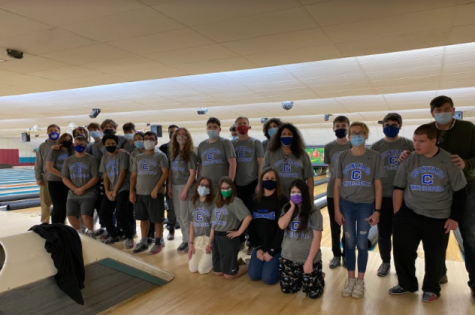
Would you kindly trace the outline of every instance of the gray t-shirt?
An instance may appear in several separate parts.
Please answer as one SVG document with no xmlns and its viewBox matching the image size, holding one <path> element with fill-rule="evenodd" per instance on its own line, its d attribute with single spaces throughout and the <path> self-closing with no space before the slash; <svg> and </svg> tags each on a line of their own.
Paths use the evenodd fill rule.
<svg viewBox="0 0 475 315">
<path fill-rule="evenodd" d="M 46 168 L 46 164 L 47 158 L 51 150 L 51 149 L 56 143 L 49 140 L 47 140 L 41 144 L 38 149 L 36 156 L 35 164 L 34 168 L 35 172 L 35 176 L 36 180 L 43 180 L 48 181 L 51 175 L 47 172 Z"/>
<path fill-rule="evenodd" d="M 189 155 L 189 160 L 190 161 L 186 162 L 180 158 L 179 154 L 172 163 L 170 167 L 172 172 L 172 185 L 186 185 L 187 182 L 190 176 L 190 169 L 195 169 L 196 171 L 197 165 L 197 156 L 195 152 L 191 151 Z"/>
<path fill-rule="evenodd" d="M 382 157 L 384 167 L 386 171 L 386 177 L 382 178 L 383 190 L 383 197 L 392 198 L 394 185 L 393 185 L 397 170 L 400 164 L 398 160 L 401 153 L 406 150 L 413 151 L 413 142 L 407 138 L 401 137 L 397 141 L 393 142 L 387 142 L 384 138 L 374 143 L 371 147 L 371 149 L 381 154 L 381 159 Z"/>
<path fill-rule="evenodd" d="M 99 163 L 104 155 L 108 153 L 107 152 L 104 145 L 103 146 L 102 140 L 100 140 L 93 143 L 92 143 L 86 148 L 86 152 L 94 157 L 98 162 Z"/>
<path fill-rule="evenodd" d="M 240 198 L 234 197 L 233 202 L 220 208 L 214 205 L 212 213 L 212 226 L 215 231 L 220 231 L 224 232 L 238 229 L 242 220 L 248 215 L 250 215 L 249 211 L 244 204 Z"/>
<path fill-rule="evenodd" d="M 71 149 L 61 148 L 58 150 L 53 150 L 51 149 L 46 160 L 47 162 L 50 161 L 54 163 L 54 168 L 60 172 L 62 171 L 63 165 L 66 159 L 72 155 L 73 153 Z M 49 173 L 48 177 L 48 181 L 62 181 L 62 178 Z"/>
<path fill-rule="evenodd" d="M 386 176 L 384 166 L 382 162 L 381 155 L 373 150 L 367 149 L 363 155 L 359 156 L 352 155 L 350 150 L 345 151 L 340 154 L 337 160 L 336 167 L 336 178 L 342 178 L 342 183 L 340 193 L 341 198 L 356 203 L 373 203 L 375 199 L 375 193 L 374 180 L 381 179 Z"/>
<path fill-rule="evenodd" d="M 137 172 L 136 194 L 141 195 L 150 195 L 151 193 L 163 174 L 162 168 L 169 168 L 168 160 L 164 153 L 160 151 L 156 151 L 152 154 L 146 154 L 145 152 L 137 155 L 133 164 L 132 172 Z M 163 187 L 160 186 L 159 193 L 163 193 Z"/>
<path fill-rule="evenodd" d="M 242 141 L 238 139 L 233 140 L 232 143 L 234 147 L 237 159 L 237 166 L 236 177 L 235 181 L 237 186 L 245 186 L 258 179 L 258 163 L 257 158 L 264 158 L 264 150 L 260 141 L 254 138 L 250 137 L 248 139 Z"/>
<path fill-rule="evenodd" d="M 300 222 L 299 214 L 291 220 L 288 227 L 284 232 L 284 236 L 282 244 L 282 257 L 291 261 L 299 263 L 305 263 L 308 257 L 313 239 L 313 230 L 319 231 L 323 231 L 323 218 L 321 212 L 316 206 L 312 205 L 312 211 L 309 216 L 309 221 L 306 229 L 300 232 L 297 232 Z M 322 260 L 321 250 L 319 249 L 313 260 L 314 264 Z M 282 210 L 281 217 L 286 213 Z"/>
<path fill-rule="evenodd" d="M 453 192 L 461 189 L 465 187 L 467 183 L 462 170 L 457 168 L 452 161 L 451 154 L 441 148 L 435 156 L 428 158 L 423 155 L 413 152 L 408 157 L 400 166 L 397 172 L 394 182 L 394 186 L 404 188 L 404 200 L 407 206 L 416 213 L 431 218 L 445 219 L 450 217 L 453 198 Z"/>
<path fill-rule="evenodd" d="M 264 150 L 264 155 L 268 150 L 268 146 L 270 142 L 270 140 L 268 139 L 266 139 L 262 141 L 262 145 Z"/>
<path fill-rule="evenodd" d="M 268 167 L 271 167 L 277 171 L 280 178 L 282 191 L 287 198 L 289 198 L 289 191 L 290 185 L 294 180 L 299 179 L 305 180 L 313 176 L 313 169 L 308 155 L 305 152 L 299 159 L 292 153 L 286 156 L 280 147 L 277 151 L 269 151 L 265 154 L 264 161 L 262 164 L 262 170 Z"/>
<path fill-rule="evenodd" d="M 327 185 L 327 198 L 333 198 L 334 194 L 334 186 L 336 175 L 336 162 L 339 155 L 344 151 L 351 149 L 352 145 L 349 141 L 343 145 L 338 144 L 335 140 L 325 145 L 324 150 L 324 163 L 331 165 L 329 181 Z"/>
<path fill-rule="evenodd" d="M 189 221 L 193 222 L 194 237 L 203 236 L 210 236 L 211 226 L 211 215 L 213 211 L 214 206 L 214 202 L 207 204 L 206 202 L 202 202 L 198 199 L 196 202 L 196 207 L 193 207 L 193 204 L 191 200 L 189 202 Z"/>
<path fill-rule="evenodd" d="M 64 163 L 61 173 L 63 177 L 70 179 L 75 186 L 79 188 L 85 185 L 93 178 L 99 177 L 99 165 L 97 161 L 93 156 L 87 154 L 83 157 L 79 158 L 74 155 L 67 158 Z M 89 188 L 85 194 L 80 196 L 76 195 L 70 190 L 68 194 L 68 199 L 82 199 L 97 198 L 97 189 L 94 185 L 93 187 Z"/>
<path fill-rule="evenodd" d="M 210 178 L 214 187 L 217 187 L 219 179 L 224 176 L 229 176 L 229 164 L 228 159 L 236 157 L 233 145 L 229 140 L 220 137 L 215 143 L 209 143 L 209 140 L 205 140 L 200 143 L 198 147 L 198 163 L 201 164 L 201 176 L 205 176 Z"/>
<path fill-rule="evenodd" d="M 120 173 L 121 171 L 129 169 L 129 155 L 125 152 L 119 152 L 113 156 L 108 154 L 104 155 L 101 161 L 100 168 L 100 172 L 107 175 L 110 183 L 109 188 L 110 191 L 113 191 L 119 179 Z M 118 192 L 129 191 L 130 187 L 129 176 L 129 171 L 127 174 Z"/>
</svg>

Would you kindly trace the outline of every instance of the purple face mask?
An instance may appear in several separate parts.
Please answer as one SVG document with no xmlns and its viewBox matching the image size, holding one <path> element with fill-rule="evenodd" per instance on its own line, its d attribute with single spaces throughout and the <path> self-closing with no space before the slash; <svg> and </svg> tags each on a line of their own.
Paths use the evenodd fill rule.
<svg viewBox="0 0 475 315">
<path fill-rule="evenodd" d="M 302 201 L 302 197 L 300 193 L 296 194 L 291 194 L 290 198 L 293 203 L 296 204 L 300 204 Z"/>
</svg>

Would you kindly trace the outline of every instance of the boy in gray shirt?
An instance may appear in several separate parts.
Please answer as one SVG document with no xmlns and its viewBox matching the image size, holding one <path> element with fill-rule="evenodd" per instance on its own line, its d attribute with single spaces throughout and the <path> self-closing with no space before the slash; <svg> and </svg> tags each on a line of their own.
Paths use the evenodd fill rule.
<svg viewBox="0 0 475 315">
<path fill-rule="evenodd" d="M 335 211 L 333 194 L 336 170 L 336 162 L 339 155 L 344 151 L 351 149 L 351 144 L 348 139 L 348 130 L 350 123 L 349 119 L 345 116 L 337 116 L 333 122 L 333 129 L 336 136 L 335 140 L 325 145 L 324 150 L 324 163 L 327 164 L 330 172 L 330 177 L 327 186 L 327 206 L 330 222 L 332 246 L 333 257 L 331 260 L 329 266 L 331 270 L 341 265 L 341 257 L 343 257 L 343 264 L 346 265 L 345 256 L 345 241 L 344 236 L 341 236 L 341 227 L 335 220 Z M 341 243 L 343 247 L 343 254 L 340 245 L 340 237 L 341 239 Z"/>
<path fill-rule="evenodd" d="M 414 259 L 417 255 L 417 248 L 422 240 L 425 256 L 425 274 L 422 288 L 424 292 L 422 299 L 425 302 L 432 302 L 439 297 L 441 288 L 439 282 L 445 268 L 446 244 L 448 240 L 450 231 L 457 229 L 460 212 L 464 205 L 466 197 L 466 181 L 462 171 L 453 164 L 451 155 L 446 151 L 437 147 L 437 132 L 434 126 L 427 124 L 417 128 L 414 133 L 414 144 L 415 152 L 411 153 L 398 169 L 394 182 L 395 189 L 393 194 L 395 215 L 393 221 L 393 228 L 394 258 L 399 284 L 389 290 L 389 294 L 399 294 L 418 291 L 418 283 L 415 273 L 415 263 Z"/>
<path fill-rule="evenodd" d="M 210 117 L 207 122 L 207 133 L 210 140 L 204 140 L 199 144 L 197 153 L 199 166 L 197 179 L 203 176 L 208 177 L 211 179 L 214 189 L 216 189 L 220 178 L 224 176 L 228 176 L 234 181 L 236 173 L 236 157 L 234 147 L 230 141 L 219 136 L 221 129 L 221 124 L 218 118 Z"/>
<path fill-rule="evenodd" d="M 398 159 L 401 153 L 405 151 L 413 151 L 413 144 L 411 140 L 398 135 L 402 125 L 402 117 L 396 113 L 389 113 L 383 119 L 383 131 L 385 137 L 374 143 L 371 147 L 371 149 L 381 154 L 381 156 L 387 176 L 382 179 L 383 191 L 383 195 L 380 218 L 378 224 L 378 242 L 382 263 L 378 270 L 377 275 L 383 277 L 388 275 L 390 269 L 391 251 L 392 222 L 394 214 L 393 201 L 392 197 L 393 193 L 393 182 L 400 163 Z"/>
<path fill-rule="evenodd" d="M 129 191 L 130 187 L 129 180 L 129 156 L 127 152 L 119 152 L 117 147 L 118 139 L 116 135 L 108 135 L 101 139 L 108 153 L 101 158 L 100 171 L 103 175 L 104 179 L 105 196 L 103 200 L 100 213 L 101 219 L 107 229 L 109 237 L 104 243 L 109 244 L 119 242 L 120 238 L 117 230 L 113 222 L 113 215 L 115 210 L 118 224 L 121 227 L 126 238 L 125 247 L 129 249 L 133 248 L 134 243 L 133 238 L 133 223 L 129 218 L 133 218 L 133 207 L 129 200 Z"/>
<path fill-rule="evenodd" d="M 163 186 L 168 176 L 169 168 L 168 160 L 164 153 L 160 151 L 154 151 L 157 144 L 157 135 L 151 131 L 144 134 L 144 153 L 138 154 L 133 164 L 131 177 L 130 192 L 130 201 L 136 205 L 136 219 L 141 221 L 141 230 L 142 240 L 137 245 L 133 252 L 138 253 L 148 249 L 148 243 L 147 238 L 150 226 L 150 220 L 155 226 L 155 244 L 148 254 L 156 254 L 162 250 L 164 243 L 162 240 L 164 215 L 164 205 Z"/>
<path fill-rule="evenodd" d="M 83 221 L 88 230 L 91 237 L 95 238 L 93 227 L 93 215 L 95 199 L 97 198 L 97 190 L 95 186 L 99 180 L 99 166 L 95 158 L 85 152 L 87 141 L 83 136 L 77 136 L 74 141 L 75 154 L 67 158 L 63 165 L 61 173 L 63 182 L 69 189 L 67 200 L 67 214 L 68 220 L 72 227 L 79 231 L 80 225 L 79 217 L 82 216 Z"/>
<path fill-rule="evenodd" d="M 50 223 L 51 207 L 52 204 L 51 199 L 47 185 L 49 176 L 46 169 L 46 159 L 51 149 L 57 142 L 60 136 L 60 126 L 53 124 L 48 126 L 47 130 L 48 138 L 45 142 L 40 145 L 37 152 L 34 169 L 35 171 L 35 177 L 38 185 L 40 189 L 41 213 L 41 223 Z"/>
</svg>

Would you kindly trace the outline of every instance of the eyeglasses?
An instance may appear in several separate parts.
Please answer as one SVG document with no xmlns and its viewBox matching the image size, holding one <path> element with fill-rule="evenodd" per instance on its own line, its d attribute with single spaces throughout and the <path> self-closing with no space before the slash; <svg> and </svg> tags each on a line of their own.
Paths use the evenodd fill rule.
<svg viewBox="0 0 475 315">
<path fill-rule="evenodd" d="M 399 127 L 399 125 L 397 124 L 384 124 L 383 126 L 384 128 L 389 127 Z"/>
<path fill-rule="evenodd" d="M 363 133 L 351 133 L 350 135 L 351 137 L 360 136 L 365 136 L 365 134 Z"/>
</svg>

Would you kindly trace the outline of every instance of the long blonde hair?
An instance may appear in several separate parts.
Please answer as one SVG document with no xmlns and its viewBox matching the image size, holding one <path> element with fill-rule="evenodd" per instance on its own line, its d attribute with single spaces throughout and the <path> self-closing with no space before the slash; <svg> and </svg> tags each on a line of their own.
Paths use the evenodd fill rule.
<svg viewBox="0 0 475 315">
<path fill-rule="evenodd" d="M 172 135 L 171 140 L 170 138 L 169 157 L 171 162 L 175 160 L 178 155 L 180 155 L 180 159 L 188 163 L 190 159 L 190 152 L 194 151 L 193 141 L 191 135 L 187 129 L 185 128 L 178 128 Z M 180 130 L 184 130 L 186 134 L 188 139 L 184 146 L 183 151 L 180 152 L 180 146 L 178 142 L 177 141 L 177 137 L 178 133 Z"/>
</svg>

